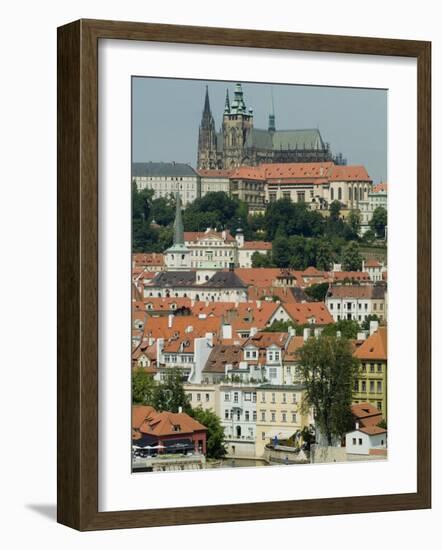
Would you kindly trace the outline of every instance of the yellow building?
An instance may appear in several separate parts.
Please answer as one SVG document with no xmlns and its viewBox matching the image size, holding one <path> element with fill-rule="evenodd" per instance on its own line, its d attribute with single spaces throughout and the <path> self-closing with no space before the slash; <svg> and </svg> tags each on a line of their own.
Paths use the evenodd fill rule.
<svg viewBox="0 0 442 550">
<path fill-rule="evenodd" d="M 281 385 L 265 384 L 257 387 L 257 398 L 256 409 L 257 413 L 256 426 L 256 437 L 255 452 L 257 457 L 261 457 L 264 455 L 265 445 L 269 443 L 276 436 L 279 440 L 289 438 L 298 430 L 309 425 L 309 416 L 301 414 L 301 404 L 304 391 L 302 385 Z"/>
<path fill-rule="evenodd" d="M 383 418 L 387 419 L 387 327 L 381 327 L 365 340 L 354 352 L 354 356 L 360 360 L 361 364 L 358 375 L 354 382 L 353 397 L 353 403 L 369 402 L 381 411 Z"/>
</svg>

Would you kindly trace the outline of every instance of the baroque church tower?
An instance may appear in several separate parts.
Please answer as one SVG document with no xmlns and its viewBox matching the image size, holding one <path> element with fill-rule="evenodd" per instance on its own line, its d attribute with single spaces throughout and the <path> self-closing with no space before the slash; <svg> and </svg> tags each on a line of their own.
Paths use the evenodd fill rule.
<svg viewBox="0 0 442 550">
<path fill-rule="evenodd" d="M 206 86 L 206 92 L 203 112 L 199 132 L 197 165 L 199 169 L 213 169 L 217 168 L 217 139 L 214 119 L 211 112 L 209 99 L 208 86 Z"/>
<path fill-rule="evenodd" d="M 191 250 L 185 245 L 184 236 L 184 230 L 182 217 L 181 200 L 180 195 L 177 191 L 176 196 L 176 211 L 174 225 L 174 236 L 173 245 L 165 251 L 165 263 L 168 271 L 176 271 L 189 270 L 191 266 Z"/>
</svg>

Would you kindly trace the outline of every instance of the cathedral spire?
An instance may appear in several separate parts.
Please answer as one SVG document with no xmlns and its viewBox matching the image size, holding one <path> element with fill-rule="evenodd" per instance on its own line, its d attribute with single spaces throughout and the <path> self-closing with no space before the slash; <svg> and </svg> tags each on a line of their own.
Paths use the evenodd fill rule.
<svg viewBox="0 0 442 550">
<path fill-rule="evenodd" d="M 229 92 L 227 87 L 226 91 L 225 106 L 224 110 L 224 114 L 229 114 L 230 112 L 230 105 Z"/>
<path fill-rule="evenodd" d="M 270 132 L 275 132 L 276 128 L 275 119 L 274 102 L 273 95 L 273 88 L 271 88 L 271 111 L 269 115 L 268 130 Z"/>
<path fill-rule="evenodd" d="M 178 191 L 176 194 L 176 211 L 174 225 L 174 245 L 184 245 L 184 230 L 182 216 L 181 203 L 181 199 Z"/>
<path fill-rule="evenodd" d="M 203 114 L 209 115 L 211 114 L 210 103 L 209 98 L 208 85 L 206 85 L 206 90 L 204 106 Z"/>
</svg>

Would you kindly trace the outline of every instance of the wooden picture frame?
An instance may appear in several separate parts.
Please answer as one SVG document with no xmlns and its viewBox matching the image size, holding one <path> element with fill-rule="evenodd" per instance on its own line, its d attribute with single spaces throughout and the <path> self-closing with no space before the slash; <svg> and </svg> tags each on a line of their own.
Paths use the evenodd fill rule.
<svg viewBox="0 0 442 550">
<path fill-rule="evenodd" d="M 58 462 L 58 522 L 80 530 L 90 530 L 233 521 L 429 508 L 431 504 L 431 386 L 430 382 L 431 310 L 430 228 L 431 138 L 431 46 L 429 42 L 386 39 L 197 27 L 95 20 L 80 20 L 58 28 Z M 418 75 L 418 194 L 417 198 L 418 228 L 417 264 L 418 268 L 418 346 L 417 407 L 419 422 L 417 434 L 417 493 L 412 493 L 223 505 L 107 512 L 98 512 L 98 353 L 96 344 L 98 336 L 98 127 L 98 43 L 99 39 L 115 39 L 245 47 L 410 57 L 417 59 Z"/>
</svg>

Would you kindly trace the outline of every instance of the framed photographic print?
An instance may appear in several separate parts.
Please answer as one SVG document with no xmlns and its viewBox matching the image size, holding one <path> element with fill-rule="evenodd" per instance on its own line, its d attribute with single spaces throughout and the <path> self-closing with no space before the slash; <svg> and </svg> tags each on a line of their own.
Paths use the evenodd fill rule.
<svg viewBox="0 0 442 550">
<path fill-rule="evenodd" d="M 79 530 L 123 528 L 427 508 L 431 507 L 430 272 L 431 47 L 429 42 L 88 20 L 80 20 L 58 29 L 58 521 Z"/>
</svg>

